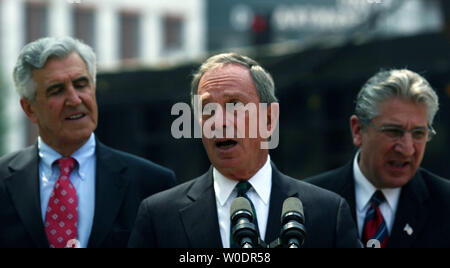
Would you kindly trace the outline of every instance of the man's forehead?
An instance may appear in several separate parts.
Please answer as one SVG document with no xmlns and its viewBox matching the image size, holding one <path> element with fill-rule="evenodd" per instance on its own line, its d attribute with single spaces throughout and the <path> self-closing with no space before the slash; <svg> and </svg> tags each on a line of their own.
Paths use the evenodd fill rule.
<svg viewBox="0 0 450 268">
<path fill-rule="evenodd" d="M 61 79 L 68 79 L 66 78 L 76 79 L 82 76 L 88 76 L 90 79 L 86 64 L 85 63 L 78 54 L 72 53 L 65 57 L 61 58 L 55 57 L 49 58 L 45 64 L 42 68 L 33 70 L 32 74 L 34 78 L 38 77 L 42 79 L 46 82 L 55 82 Z"/>
<path fill-rule="evenodd" d="M 242 66 L 229 64 L 225 66 L 211 70 L 205 73 L 200 81 L 198 89 L 198 94 L 203 95 L 208 92 L 205 97 L 219 97 L 228 98 L 246 96 L 258 96 L 258 94 L 249 70 Z"/>
<path fill-rule="evenodd" d="M 203 77 L 207 75 L 220 74 L 228 73 L 232 72 L 236 72 L 249 71 L 248 67 L 244 66 L 240 64 L 234 63 L 228 63 L 224 64 L 218 65 L 206 71 Z"/>
<path fill-rule="evenodd" d="M 204 74 L 200 80 L 200 84 L 205 84 L 217 82 L 223 82 L 221 83 L 230 82 L 241 82 L 246 80 L 251 79 L 251 75 L 249 69 L 243 66 L 235 64 L 225 64 L 227 65 L 220 66 L 207 71 Z"/>
<path fill-rule="evenodd" d="M 205 91 L 200 92 L 200 97 L 202 100 L 214 97 L 231 98 L 242 96 L 246 96 L 247 94 L 243 90 L 239 89 L 229 88 L 224 88 L 226 89 L 222 89 Z"/>
<path fill-rule="evenodd" d="M 423 103 L 419 103 L 412 100 L 407 100 L 398 98 L 394 98 L 383 102 L 378 105 L 378 121 L 382 122 L 386 124 L 398 125 L 411 124 L 418 126 L 426 126 L 428 122 L 426 105 Z"/>
</svg>

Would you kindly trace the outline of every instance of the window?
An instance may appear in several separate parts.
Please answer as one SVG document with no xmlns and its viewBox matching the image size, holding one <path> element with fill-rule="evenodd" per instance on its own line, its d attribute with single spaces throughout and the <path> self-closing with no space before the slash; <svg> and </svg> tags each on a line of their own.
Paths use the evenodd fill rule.
<svg viewBox="0 0 450 268">
<path fill-rule="evenodd" d="M 120 45 L 121 59 L 135 59 L 139 57 L 139 16 L 137 13 L 125 12 L 120 13 L 120 30 L 121 36 Z"/>
<path fill-rule="evenodd" d="M 165 15 L 163 24 L 164 30 L 164 50 L 167 52 L 178 51 L 183 49 L 183 40 L 184 34 L 183 30 L 184 22 L 182 16 L 170 15 Z"/>
<path fill-rule="evenodd" d="M 27 2 L 26 5 L 25 15 L 26 25 L 26 31 L 25 42 L 28 43 L 40 38 L 48 35 L 48 27 L 47 22 L 48 12 L 48 8 L 46 3 L 36 2 Z"/>
<path fill-rule="evenodd" d="M 85 43 L 95 49 L 95 26 L 94 28 L 95 14 L 93 8 L 79 7 L 75 7 L 73 10 L 74 14 L 73 19 L 74 17 L 74 33 L 76 38 L 81 40 Z"/>
</svg>

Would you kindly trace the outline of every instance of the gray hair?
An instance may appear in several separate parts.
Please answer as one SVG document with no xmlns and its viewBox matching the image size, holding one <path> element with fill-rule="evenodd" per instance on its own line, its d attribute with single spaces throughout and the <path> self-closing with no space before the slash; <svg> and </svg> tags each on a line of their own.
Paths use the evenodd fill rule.
<svg viewBox="0 0 450 268">
<path fill-rule="evenodd" d="M 211 57 L 204 62 L 199 68 L 197 72 L 193 75 L 193 79 L 191 83 L 191 104 L 194 108 L 194 95 L 197 95 L 199 83 L 203 75 L 210 70 L 218 68 L 228 64 L 237 64 L 248 68 L 250 72 L 258 94 L 260 99 L 260 102 L 269 104 L 275 102 L 279 102 L 275 95 L 275 87 L 273 79 L 271 75 L 255 61 L 245 56 L 240 55 L 236 53 L 223 53 Z"/>
<path fill-rule="evenodd" d="M 439 108 L 438 97 L 437 95 L 425 78 L 414 72 L 406 69 L 394 69 L 387 71 L 380 71 L 368 80 L 357 95 L 356 102 L 355 113 L 361 122 L 363 128 L 367 127 L 371 120 L 379 114 L 378 105 L 384 101 L 394 97 L 399 97 L 403 99 L 411 100 L 417 103 L 421 103 L 425 105 L 427 111 L 428 121 L 428 126 L 431 127 L 435 116 Z"/>
<path fill-rule="evenodd" d="M 54 57 L 59 58 L 65 58 L 70 54 L 75 52 L 82 58 L 86 65 L 90 76 L 91 76 L 95 85 L 96 78 L 96 57 L 91 47 L 78 40 L 71 37 L 63 37 L 59 38 L 51 37 L 48 37 L 39 39 L 28 44 L 23 48 L 17 60 L 13 73 L 13 77 L 16 89 L 21 98 L 25 98 L 30 100 L 34 100 L 36 91 L 35 83 L 34 83 L 32 75 L 33 70 L 41 69 L 49 59 Z"/>
</svg>

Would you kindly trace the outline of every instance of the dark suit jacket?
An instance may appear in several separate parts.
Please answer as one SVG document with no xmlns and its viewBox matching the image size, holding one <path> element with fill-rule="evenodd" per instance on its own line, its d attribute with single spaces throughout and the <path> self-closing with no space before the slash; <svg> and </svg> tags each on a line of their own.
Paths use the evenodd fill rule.
<svg viewBox="0 0 450 268">
<path fill-rule="evenodd" d="M 173 172 L 144 159 L 112 149 L 102 144 L 97 139 L 96 154 L 97 159 L 96 174 L 95 213 L 88 247 L 126 247 L 135 219 L 140 202 L 150 195 L 169 188 L 175 184 L 175 176 Z M 38 153 L 37 146 L 35 145 L 0 158 L 0 248 L 9 247 L 31 247 L 48 248 L 49 246 L 42 219 L 38 170 Z"/>
<path fill-rule="evenodd" d="M 416 247 L 420 248 L 429 247 L 450 247 L 450 182 L 437 176 L 420 167 L 414 177 L 402 188 L 393 227 L 388 242 L 387 247 L 396 248 L 405 248 Z M 306 181 L 339 194 L 347 200 L 351 208 L 353 217 L 356 223 L 356 211 L 353 168 L 353 160 L 350 163 L 338 169 L 334 170 L 306 179 Z M 409 236 L 404 229 L 407 224 L 413 229 L 413 233 Z"/>
<path fill-rule="evenodd" d="M 134 247 L 189 248 L 222 248 L 222 243 L 219 228 L 212 172 L 212 167 L 207 173 L 195 179 L 163 192 L 157 194 L 143 201 L 140 207 L 136 224 L 131 236 L 129 246 Z M 351 218 L 349 207 L 345 200 L 333 193 L 289 177 L 283 174 L 272 164 L 272 185 L 269 215 L 265 240 L 268 244 L 276 239 L 280 233 L 281 224 L 280 220 L 283 201 L 289 197 L 298 197 L 302 202 L 304 207 L 305 225 L 308 234 L 303 247 L 359 247 L 356 228 Z"/>
</svg>

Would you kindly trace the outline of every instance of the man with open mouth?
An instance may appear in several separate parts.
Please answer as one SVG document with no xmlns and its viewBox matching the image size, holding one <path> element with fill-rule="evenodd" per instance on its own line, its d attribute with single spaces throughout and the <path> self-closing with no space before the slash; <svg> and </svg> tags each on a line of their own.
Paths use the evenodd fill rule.
<svg viewBox="0 0 450 268">
<path fill-rule="evenodd" d="M 203 128 L 202 141 L 211 164 L 209 171 L 197 178 L 146 199 L 141 205 L 135 227 L 130 239 L 129 247 L 196 248 L 231 248 L 243 246 L 234 241 L 230 216 L 230 209 L 236 197 L 244 197 L 251 205 L 253 230 L 255 239 L 266 243 L 255 243 L 255 247 L 271 243 L 280 235 L 281 229 L 280 219 L 283 201 L 291 197 L 296 197 L 303 203 L 306 233 L 303 247 L 359 247 L 356 229 L 350 215 L 350 210 L 344 199 L 335 194 L 287 176 L 280 172 L 271 160 L 268 147 L 261 146 L 273 134 L 278 121 L 279 106 L 275 93 L 275 87 L 271 75 L 252 59 L 233 53 L 225 53 L 213 56 L 204 62 L 194 76 L 191 85 L 192 104 L 195 111 L 194 96 L 198 96 L 200 104 L 209 112 L 199 112 L 196 119 Z M 239 107 L 249 107 L 254 105 L 255 109 L 234 110 L 226 109 L 229 104 Z"/>
<path fill-rule="evenodd" d="M 435 134 L 433 127 L 433 120 L 438 110 L 438 97 L 427 81 L 420 75 L 409 70 L 398 70 L 382 71 L 370 78 L 360 91 L 356 99 L 355 114 L 350 117 L 351 132 L 353 136 L 353 143 L 358 149 L 352 161 L 343 167 L 308 179 L 307 181 L 335 192 L 346 198 L 352 209 L 352 215 L 358 226 L 358 231 L 364 245 L 368 247 L 450 247 L 450 182 L 435 175 L 420 167 L 427 143 Z"/>
</svg>

